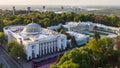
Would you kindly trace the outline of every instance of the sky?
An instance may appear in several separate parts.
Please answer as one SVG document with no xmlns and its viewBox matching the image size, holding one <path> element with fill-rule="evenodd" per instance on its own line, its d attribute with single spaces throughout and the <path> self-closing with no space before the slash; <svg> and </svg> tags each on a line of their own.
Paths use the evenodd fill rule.
<svg viewBox="0 0 120 68">
<path fill-rule="evenodd" d="M 106 5 L 115 6 L 120 6 L 120 0 L 0 0 L 0 5 L 72 5 L 70 6 L 75 5 L 73 6 L 78 5 L 86 5 L 84 6 L 89 5 L 104 5 L 102 6 Z"/>
</svg>

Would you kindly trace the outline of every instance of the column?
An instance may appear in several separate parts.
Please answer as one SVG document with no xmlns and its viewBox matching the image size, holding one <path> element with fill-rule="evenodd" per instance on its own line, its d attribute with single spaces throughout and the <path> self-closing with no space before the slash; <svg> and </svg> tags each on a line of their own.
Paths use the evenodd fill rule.
<svg viewBox="0 0 120 68">
<path fill-rule="evenodd" d="M 52 54 L 53 52 L 53 47 L 52 42 L 51 40 L 51 44 Z"/>
<path fill-rule="evenodd" d="M 44 54 L 44 42 L 42 46 L 43 52 L 43 56 Z"/>
<path fill-rule="evenodd" d="M 47 53 L 47 46 L 48 44 L 47 41 L 45 46 L 46 48 L 46 55 Z"/>
<path fill-rule="evenodd" d="M 35 57 L 38 57 L 39 53 L 39 46 L 38 42 L 35 46 Z"/>
<path fill-rule="evenodd" d="M 49 44 L 47 42 L 47 54 L 49 54 Z"/>
<path fill-rule="evenodd" d="M 62 39 L 58 38 L 57 43 L 57 48 L 58 52 L 60 48 L 61 50 L 61 40 Z"/>
<path fill-rule="evenodd" d="M 50 47 L 50 42 L 48 43 L 49 47 L 49 53 L 52 53 L 50 51 L 51 45 Z"/>
<path fill-rule="evenodd" d="M 54 53 L 54 47 L 53 40 L 51 44 L 53 49 L 52 49 Z"/>
<path fill-rule="evenodd" d="M 63 41 L 63 47 L 64 51 L 67 46 L 67 42 L 66 44 L 67 40 L 65 38 Z"/>
<path fill-rule="evenodd" d="M 52 40 L 53 52 L 55 52 L 54 49 L 54 42 Z"/>
<path fill-rule="evenodd" d="M 39 44 L 39 54 L 41 57 L 41 44 Z"/>
<path fill-rule="evenodd" d="M 27 60 L 30 60 L 32 56 L 32 50 L 30 45 L 28 45 L 27 48 L 26 52 L 27 50 Z"/>
<path fill-rule="evenodd" d="M 50 43 L 50 51 L 52 54 L 52 49 L 51 40 Z"/>
<path fill-rule="evenodd" d="M 41 57 L 43 54 L 43 50 L 42 46 L 43 48 L 42 43 L 40 47 L 41 47 L 41 51 L 40 49 L 41 53 Z"/>
<path fill-rule="evenodd" d="M 54 50 L 56 53 L 56 46 L 55 42 L 56 43 L 55 39 L 53 44 L 54 44 Z"/>
</svg>

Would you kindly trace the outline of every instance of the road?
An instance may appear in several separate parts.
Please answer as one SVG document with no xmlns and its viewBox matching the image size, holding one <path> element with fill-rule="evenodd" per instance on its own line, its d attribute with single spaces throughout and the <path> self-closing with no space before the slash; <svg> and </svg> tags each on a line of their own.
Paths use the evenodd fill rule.
<svg viewBox="0 0 120 68">
<path fill-rule="evenodd" d="M 2 47 L 0 47 L 0 63 L 4 64 L 3 65 L 3 68 L 20 68 L 20 66 L 12 59 Z"/>
</svg>

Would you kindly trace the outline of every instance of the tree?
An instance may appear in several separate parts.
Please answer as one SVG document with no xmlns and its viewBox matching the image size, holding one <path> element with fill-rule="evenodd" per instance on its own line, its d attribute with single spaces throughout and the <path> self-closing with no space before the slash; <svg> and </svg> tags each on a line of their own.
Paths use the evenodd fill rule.
<svg viewBox="0 0 120 68">
<path fill-rule="evenodd" d="M 73 37 L 72 35 L 71 40 L 71 47 L 73 48 L 77 46 L 77 42 L 74 35 Z"/>
<path fill-rule="evenodd" d="M 120 50 L 120 36 L 117 36 L 115 39 L 115 46 L 114 46 L 119 52 Z"/>
<path fill-rule="evenodd" d="M 60 32 L 60 33 L 65 34 L 66 33 L 65 29 L 61 24 L 60 30 L 59 28 Z"/>
<path fill-rule="evenodd" d="M 5 40 L 5 36 L 3 32 L 0 32 L 0 45 L 4 45 L 3 44 Z"/>
<path fill-rule="evenodd" d="M 118 52 L 114 51 L 113 49 L 113 45 L 114 43 L 112 38 L 101 38 L 100 40 L 99 38 L 97 42 L 95 39 L 93 39 L 85 46 L 79 48 L 75 48 L 70 51 L 65 53 L 61 58 L 59 62 L 54 66 L 54 65 L 50 67 L 53 68 L 96 68 L 100 67 L 104 68 L 113 67 L 113 63 L 115 63 L 115 64 L 119 62 L 117 60 L 118 56 Z"/>
<path fill-rule="evenodd" d="M 69 33 L 65 33 L 65 35 L 66 35 L 68 40 L 70 40 L 72 38 L 70 34 Z"/>
<path fill-rule="evenodd" d="M 102 66 L 102 67 L 109 63 L 109 59 L 108 58 L 112 57 L 111 60 L 118 57 L 116 56 L 117 52 L 114 51 L 113 48 L 114 43 L 112 38 L 100 38 L 102 39 L 98 39 L 97 41 L 94 39 L 91 40 L 87 45 L 88 49 L 92 50 L 92 53 L 94 57 L 95 57 L 98 62 L 97 66 L 98 64 L 98 66 Z M 114 58 L 113 59 L 113 57 L 114 57 Z M 113 61 L 112 60 L 112 62 L 113 62 Z"/>
<path fill-rule="evenodd" d="M 93 38 L 97 40 L 100 39 L 100 36 L 98 32 L 94 31 L 94 37 Z"/>
<path fill-rule="evenodd" d="M 60 23 L 65 24 L 65 23 L 67 19 L 66 13 L 62 13 L 60 17 Z"/>
<path fill-rule="evenodd" d="M 78 49 L 80 48 L 76 48 L 74 49 L 69 52 L 65 53 L 57 64 L 58 65 L 53 66 L 53 68 L 55 67 L 55 68 L 59 67 L 60 68 L 90 68 L 88 67 L 93 68 L 94 68 L 94 62 L 95 62 L 93 58 L 87 49 L 82 48 Z M 51 66 L 51 68 L 52 68 L 52 67 Z"/>
<path fill-rule="evenodd" d="M 50 65 L 50 68 L 61 68 L 57 65 Z"/>
<path fill-rule="evenodd" d="M 15 58 L 19 57 L 23 58 L 24 56 L 24 51 L 22 46 L 18 45 L 14 46 L 11 50 L 10 55 Z"/>
<path fill-rule="evenodd" d="M 4 25 L 3 20 L 0 20 L 0 31 L 4 31 L 3 30 Z"/>
<path fill-rule="evenodd" d="M 18 42 L 13 40 L 9 42 L 8 43 L 8 50 L 10 55 L 15 58 L 19 57 L 23 58 L 25 55 L 24 51 L 23 46 L 18 43 L 16 43 Z"/>
<path fill-rule="evenodd" d="M 51 20 L 48 18 L 44 18 L 43 23 L 44 21 L 44 27 L 47 27 L 51 25 Z"/>
<path fill-rule="evenodd" d="M 12 51 L 10 50 L 16 45 L 20 45 L 14 40 L 12 40 L 8 42 L 7 47 L 8 52 Z"/>
<path fill-rule="evenodd" d="M 79 22 L 80 20 L 80 16 L 76 16 L 74 19 L 75 22 Z"/>
<path fill-rule="evenodd" d="M 69 61 L 65 61 L 64 64 L 61 65 L 60 68 L 79 68 L 79 64 Z"/>
<path fill-rule="evenodd" d="M 96 26 L 94 26 L 93 30 L 96 31 L 98 27 Z"/>
<path fill-rule="evenodd" d="M 0 68 L 4 67 L 3 66 L 2 62 L 1 64 L 0 62 Z"/>
</svg>

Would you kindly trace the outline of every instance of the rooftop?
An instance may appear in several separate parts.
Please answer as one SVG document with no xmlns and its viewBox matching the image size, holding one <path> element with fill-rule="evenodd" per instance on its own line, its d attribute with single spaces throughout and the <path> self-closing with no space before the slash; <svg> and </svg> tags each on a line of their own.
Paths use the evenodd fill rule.
<svg viewBox="0 0 120 68">
<path fill-rule="evenodd" d="M 42 29 L 40 25 L 36 23 L 31 23 L 26 26 L 25 27 L 23 31 L 21 32 L 24 34 L 33 34 L 40 33 Z"/>
<path fill-rule="evenodd" d="M 81 39 L 82 39 L 89 37 L 83 34 L 79 33 L 78 33 L 71 31 L 67 31 L 67 34 L 68 32 L 71 36 L 75 36 L 76 40 Z"/>
<path fill-rule="evenodd" d="M 34 43 L 34 41 L 39 41 L 37 40 L 41 41 L 45 41 L 53 39 L 59 37 L 57 36 L 64 37 L 66 36 L 62 34 L 60 34 L 57 32 L 47 29 L 43 28 L 38 24 L 35 23 L 31 23 L 25 26 L 9 26 L 5 28 L 7 30 L 11 32 L 16 38 L 24 40 L 25 44 L 29 44 L 27 43 L 29 42 L 33 43 L 32 42 Z"/>
</svg>

